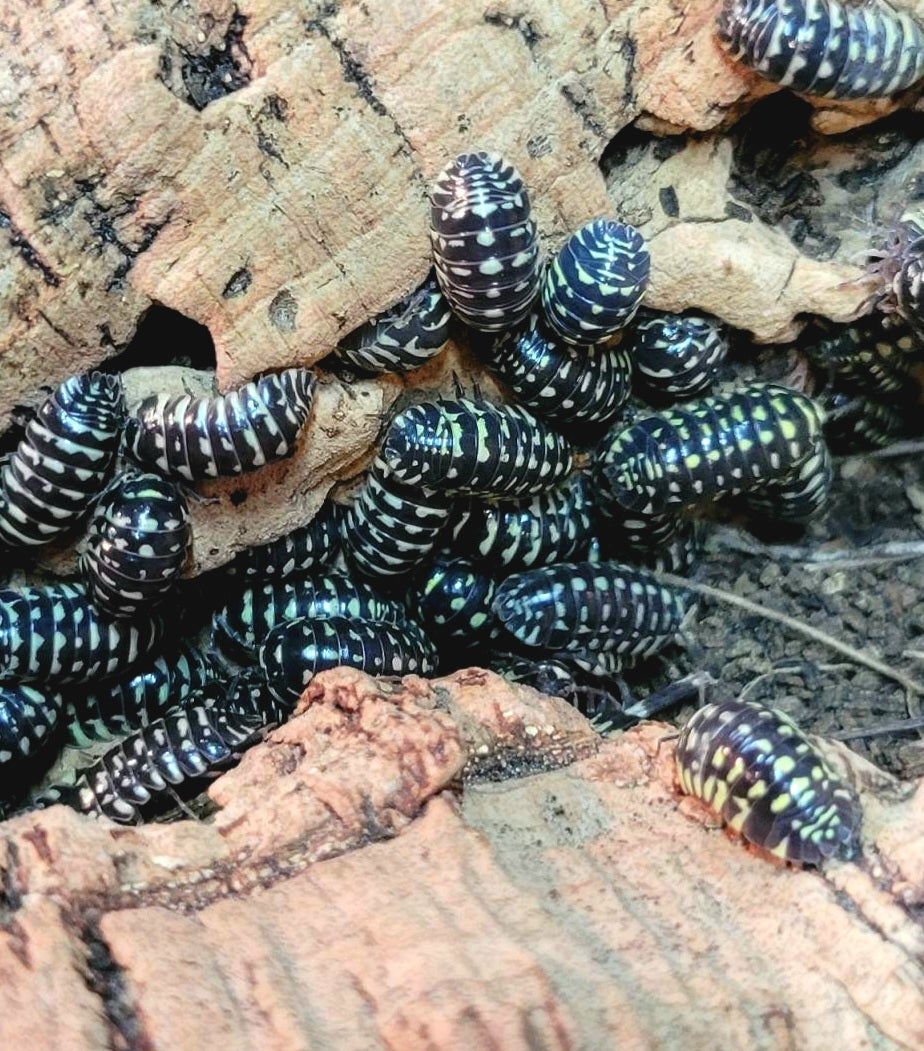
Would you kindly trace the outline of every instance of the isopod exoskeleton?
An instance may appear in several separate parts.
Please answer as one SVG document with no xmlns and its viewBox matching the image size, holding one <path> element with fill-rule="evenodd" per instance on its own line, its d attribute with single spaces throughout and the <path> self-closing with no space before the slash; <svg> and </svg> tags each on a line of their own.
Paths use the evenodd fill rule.
<svg viewBox="0 0 924 1051">
<path fill-rule="evenodd" d="M 604 341 L 628 324 L 639 308 L 649 280 L 650 256 L 643 237 L 635 227 L 614 220 L 596 219 L 573 233 L 548 266 L 542 285 L 541 301 L 545 319 L 552 331 L 568 343 L 592 344 Z"/>
<path fill-rule="evenodd" d="M 717 21 L 719 39 L 733 57 L 769 80 L 802 93 L 829 98 L 884 98 L 908 87 L 924 75 L 924 32 L 911 16 L 877 0 L 856 5 L 842 0 L 725 0 Z"/>
<path fill-rule="evenodd" d="M 531 216 L 529 195 L 517 169 L 495 153 L 480 152 L 461 154 L 438 175 L 430 191 L 431 241 L 437 277 L 452 310 L 470 327 L 484 331 L 495 331 L 517 325 L 527 316 L 539 288 L 539 250 L 536 225 Z"/>
<path fill-rule="evenodd" d="M 856 795 L 831 771 L 824 758 L 786 715 L 759 703 L 736 700 L 709 704 L 697 711 L 683 729 L 676 747 L 676 771 L 682 790 L 706 803 L 735 833 L 784 860 L 816 865 L 831 857 L 850 858 L 857 852 L 861 812 Z"/>
<path fill-rule="evenodd" d="M 0 539 L 12 546 L 43 544 L 72 528 L 104 487 L 120 441 L 125 413 L 122 386 L 119 376 L 94 372 L 70 377 L 47 398 L 26 428 L 24 437 L 0 471 Z"/>
<path fill-rule="evenodd" d="M 128 470 L 117 478 L 98 502 L 89 524 L 85 550 L 81 559 L 81 568 L 88 581 L 95 602 L 107 615 L 124 618 L 155 607 L 171 592 L 183 568 L 191 535 L 189 516 L 185 496 L 172 482 L 154 473 Z"/>
<path fill-rule="evenodd" d="M 225 395 L 205 396 L 159 394 L 144 399 L 128 417 L 125 446 L 135 460 L 164 474 L 194 481 L 217 477 L 238 475 L 291 455 L 300 432 L 308 418 L 312 406 L 316 381 L 313 372 L 301 367 L 267 375 Z"/>
</svg>

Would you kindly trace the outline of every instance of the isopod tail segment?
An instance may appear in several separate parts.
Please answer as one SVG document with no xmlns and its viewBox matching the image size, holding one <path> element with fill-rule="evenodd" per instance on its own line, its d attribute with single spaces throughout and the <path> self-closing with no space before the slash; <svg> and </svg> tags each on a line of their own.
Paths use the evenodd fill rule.
<svg viewBox="0 0 924 1051">
<path fill-rule="evenodd" d="M 72 376 L 54 390 L 26 426 L 24 436 L 0 469 L 0 541 L 12 548 L 45 544 L 72 528 L 104 488 L 118 449 L 125 415 L 124 396 L 120 377 L 99 372 Z"/>
<path fill-rule="evenodd" d="M 913 85 L 924 73 L 924 30 L 911 16 L 878 0 L 856 5 L 839 0 L 725 0 L 717 20 L 717 36 L 731 56 L 770 81 L 811 96 L 843 99 L 886 98 Z"/>
<path fill-rule="evenodd" d="M 539 288 L 539 242 L 528 194 L 521 175 L 514 166 L 495 153 L 478 151 L 461 154 L 435 178 L 430 190 L 430 236 L 437 279 L 454 313 L 473 329 L 494 332 L 518 324 L 528 314 Z"/>
<path fill-rule="evenodd" d="M 589 345 L 607 340 L 631 321 L 640 305 L 649 281 L 650 256 L 641 233 L 633 226 L 609 219 L 596 219 L 572 234 L 549 264 L 542 285 L 541 302 L 545 319 L 551 330 L 567 343 Z"/>
<path fill-rule="evenodd" d="M 375 374 L 384 372 L 405 373 L 421 366 L 442 351 L 449 339 L 451 312 L 435 278 L 432 274 L 423 284 L 390 308 L 340 341 L 334 353 L 340 360 L 361 372 Z"/>
</svg>

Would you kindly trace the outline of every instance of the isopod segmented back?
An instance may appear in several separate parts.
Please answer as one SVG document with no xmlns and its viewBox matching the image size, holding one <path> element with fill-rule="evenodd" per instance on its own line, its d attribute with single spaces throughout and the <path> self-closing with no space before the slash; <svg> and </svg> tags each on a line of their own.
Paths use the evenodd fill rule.
<svg viewBox="0 0 924 1051">
<path fill-rule="evenodd" d="M 908 87 L 924 75 L 924 31 L 910 15 L 877 0 L 857 6 L 843 0 L 725 0 L 717 21 L 719 39 L 733 57 L 775 83 L 812 96 L 836 98 L 884 98 Z"/>
<path fill-rule="evenodd" d="M 359 328 L 340 341 L 335 352 L 340 359 L 359 371 L 377 374 L 384 372 L 405 373 L 423 365 L 441 351 L 448 341 L 450 328 L 450 310 L 435 278 L 431 277 L 421 286 L 390 309 Z"/>
<path fill-rule="evenodd" d="M 45 690 L 41 691 L 26 684 L 0 683 L 0 771 L 6 763 L 29 759 L 50 743 L 61 714 L 64 702 L 61 693 Z"/>
<path fill-rule="evenodd" d="M 494 611 L 507 630 L 523 645 L 556 652 L 590 652 L 612 649 L 624 659 L 647 656 L 655 652 L 678 634 L 687 610 L 686 600 L 680 592 L 660 584 L 650 572 L 615 562 L 583 562 L 559 564 L 512 575 L 497 586 L 493 605 Z"/>
<path fill-rule="evenodd" d="M 438 282 L 454 312 L 471 328 L 493 332 L 517 324 L 527 316 L 539 286 L 539 249 L 536 226 L 532 219 L 528 192 L 517 169 L 497 154 L 480 151 L 461 154 L 438 175 L 430 191 L 430 236 Z"/>
<path fill-rule="evenodd" d="M 307 572 L 329 563 L 339 550 L 342 508 L 328 500 L 310 521 L 269 543 L 242 549 L 222 569 L 227 575 L 252 580 L 276 580 Z"/>
<path fill-rule="evenodd" d="M 566 342 L 585 345 L 605 341 L 629 323 L 640 305 L 649 280 L 650 256 L 642 235 L 633 226 L 613 220 L 596 219 L 573 233 L 549 265 L 542 284 L 541 302 L 545 319 L 551 330 Z"/>
<path fill-rule="evenodd" d="M 518 401 L 544 418 L 562 425 L 608 425 L 617 418 L 631 391 L 632 361 L 627 350 L 621 346 L 575 346 L 562 342 L 547 331 L 538 314 L 533 313 L 523 327 L 503 333 L 481 351 L 481 355 L 488 366 L 517 396 Z"/>
<path fill-rule="evenodd" d="M 834 856 L 849 859 L 857 851 L 861 814 L 859 803 L 853 791 L 832 772 L 824 758 L 787 716 L 762 704 L 737 700 L 706 705 L 694 714 L 681 733 L 676 750 L 677 777 L 683 791 L 700 799 L 746 840 L 785 860 L 816 865 Z"/>
<path fill-rule="evenodd" d="M 115 822 L 126 824 L 138 822 L 143 809 L 188 779 L 201 777 L 228 762 L 235 753 L 255 741 L 266 724 L 263 714 L 250 703 L 241 704 L 241 695 L 216 681 L 198 691 L 148 725 L 125 738 L 106 752 L 93 764 L 78 771 L 74 785 L 54 785 L 33 802 L 32 806 L 40 808 L 61 802 L 87 814 L 106 817 Z"/>
<path fill-rule="evenodd" d="M 557 485 L 533 496 L 510 500 L 473 499 L 467 503 L 457 505 L 448 527 L 453 552 L 509 573 L 535 566 L 572 559 L 590 538 L 592 502 L 587 475 L 575 473 Z"/>
<path fill-rule="evenodd" d="M 294 705 L 310 681 L 318 672 L 340 666 L 353 667 L 373 675 L 391 676 L 412 674 L 431 675 L 436 669 L 437 659 L 436 648 L 420 629 L 410 621 L 400 624 L 377 623 L 369 620 L 332 617 L 325 619 L 303 618 L 280 624 L 265 637 L 259 652 L 259 663 L 271 691 L 283 704 Z"/>
<path fill-rule="evenodd" d="M 515 497 L 539 492 L 552 486 L 571 471 L 573 453 L 571 443 L 520 406 L 497 405 L 465 398 L 414 404 L 395 418 L 386 433 L 381 452 L 382 461 L 400 483 L 456 494 Z"/>
<path fill-rule="evenodd" d="M 387 580 L 401 577 L 413 571 L 427 559 L 447 522 L 452 505 L 452 498 L 443 493 L 427 491 L 418 486 L 404 485 L 393 476 L 381 458 L 376 458 L 354 503 L 344 516 L 342 528 L 343 549 L 346 560 L 363 576 L 372 580 Z"/>
<path fill-rule="evenodd" d="M 72 528 L 104 487 L 120 441 L 125 412 L 121 379 L 117 376 L 93 372 L 70 377 L 47 398 L 26 428 L 24 436 L 0 471 L 0 540 L 11 546 L 44 544 Z"/>
<path fill-rule="evenodd" d="M 627 350 L 634 364 L 636 385 L 643 397 L 653 402 L 686 399 L 704 394 L 711 386 L 715 373 L 727 354 L 728 345 L 718 324 L 708 317 L 667 313 L 649 314 L 637 322 L 625 340 Z"/>
<path fill-rule="evenodd" d="M 129 469 L 116 479 L 98 502 L 89 525 L 81 566 L 97 606 L 109 616 L 126 618 L 155 607 L 171 592 L 183 568 L 191 535 L 189 516 L 185 497 L 175 484 L 157 474 Z"/>
<path fill-rule="evenodd" d="M 237 661 L 248 662 L 256 658 L 258 648 L 269 632 L 281 623 L 304 617 L 312 618 L 337 616 L 394 622 L 402 621 L 406 615 L 402 603 L 381 596 L 368 584 L 350 579 L 345 573 L 330 571 L 249 587 L 229 599 L 213 618 L 211 642 L 218 653 Z"/>
<path fill-rule="evenodd" d="M 0 678 L 48 684 L 89 682 L 123 672 L 154 650 L 164 637 L 165 625 L 162 619 L 152 616 L 141 616 L 129 621 L 108 618 L 96 608 L 85 584 L 60 584 L 0 590 Z"/>
<path fill-rule="evenodd" d="M 238 475 L 291 455 L 300 432 L 310 414 L 316 383 L 314 375 L 309 369 L 291 368 L 261 378 L 227 394 L 209 397 L 161 394 L 145 398 L 130 414 L 126 430 L 126 448 L 134 459 L 167 475 L 194 481 L 221 476 Z"/>
<path fill-rule="evenodd" d="M 773 384 L 754 384 L 721 397 L 709 397 L 642 418 L 628 428 L 615 429 L 600 442 L 595 454 L 595 478 L 601 503 L 654 515 L 698 506 L 724 495 L 752 492 L 773 484 L 788 484 L 805 461 L 818 454 L 823 441 L 823 413 L 815 401 L 791 389 Z"/>
<path fill-rule="evenodd" d="M 67 700 L 67 730 L 71 743 L 85 748 L 95 741 L 111 740 L 139 729 L 154 720 L 217 677 L 217 670 L 199 651 L 186 641 L 161 652 L 154 658 L 141 661 L 124 675 L 85 691 L 69 690 Z"/>
</svg>

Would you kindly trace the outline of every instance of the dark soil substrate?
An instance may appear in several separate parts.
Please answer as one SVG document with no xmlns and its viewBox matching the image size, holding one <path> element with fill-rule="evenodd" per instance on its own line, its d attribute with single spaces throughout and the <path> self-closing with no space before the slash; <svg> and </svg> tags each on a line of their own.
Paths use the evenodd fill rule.
<svg viewBox="0 0 924 1051">
<path fill-rule="evenodd" d="M 716 700 L 745 694 L 786 711 L 807 731 L 826 735 L 893 722 L 917 713 L 924 697 L 907 696 L 903 686 L 780 624 L 710 598 L 702 599 L 685 652 L 676 652 L 654 672 L 655 685 L 697 669 L 707 670 L 718 682 L 713 694 Z M 735 550 L 728 529 L 711 539 L 695 579 L 786 614 L 828 634 L 855 649 L 867 651 L 924 683 L 924 662 L 902 654 L 924 648 L 924 557 L 855 567 L 799 561 L 772 550 L 753 554 Z M 817 551 L 849 549 L 862 556 L 864 549 L 896 541 L 924 543 L 913 502 L 917 492 L 924 492 L 920 453 L 897 457 L 859 456 L 838 460 L 830 511 L 793 543 Z M 907 778 L 924 774 L 924 733 L 916 731 L 851 740 L 850 746 L 891 773 Z M 642 694 L 650 683 L 636 682 L 632 689 Z M 684 720 L 690 708 L 677 713 Z"/>
</svg>

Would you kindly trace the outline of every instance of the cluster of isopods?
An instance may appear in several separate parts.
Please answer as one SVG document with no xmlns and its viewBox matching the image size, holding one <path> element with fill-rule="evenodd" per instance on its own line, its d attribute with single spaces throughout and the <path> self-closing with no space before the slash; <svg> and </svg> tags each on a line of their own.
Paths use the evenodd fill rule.
<svg viewBox="0 0 924 1051">
<path fill-rule="evenodd" d="M 162 609 L 175 593 L 190 542 L 189 514 L 180 482 L 246 471 L 289 454 L 310 411 L 315 380 L 308 370 L 294 369 L 259 380 L 227 395 L 208 398 L 156 396 L 127 411 L 119 377 L 98 372 L 69 378 L 42 404 L 0 472 L 0 536 L 8 549 L 31 548 L 54 540 L 86 517 L 79 581 L 0 590 L 0 764 L 5 794 L 18 793 L 24 766 L 50 748 L 63 724 L 75 744 L 124 738 L 68 786 L 57 786 L 38 802 L 61 799 L 120 820 L 132 819 L 155 791 L 202 773 L 280 716 L 277 702 L 268 694 L 240 681 L 202 693 L 219 671 L 198 652 L 177 641 Z"/>
<path fill-rule="evenodd" d="M 70 784 L 46 788 L 30 805 L 59 801 L 120 821 L 131 821 L 172 787 L 227 760 L 268 725 L 285 718 L 315 673 L 342 664 L 380 675 L 424 674 L 478 662 L 573 701 L 602 696 L 623 667 L 659 652 L 679 634 L 690 607 L 688 593 L 661 584 L 653 566 L 686 572 L 695 556 L 693 521 L 722 501 L 777 520 L 805 521 L 823 509 L 832 477 L 821 412 L 811 397 L 768 383 L 709 393 L 728 346 L 720 325 L 706 316 L 658 314 L 641 308 L 649 273 L 648 251 L 638 230 L 609 218 L 579 228 L 545 264 L 527 190 L 516 168 L 494 153 L 467 153 L 446 166 L 430 191 L 434 277 L 390 310 L 343 340 L 336 353 L 348 367 L 366 372 L 411 371 L 442 351 L 454 324 L 465 323 L 477 354 L 510 392 L 510 401 L 489 402 L 477 391 L 411 404 L 389 421 L 374 463 L 349 507 L 329 501 L 312 521 L 273 543 L 241 552 L 215 575 L 206 653 L 167 632 L 156 608 L 174 588 L 186 555 L 188 516 L 180 483 L 240 473 L 289 454 L 310 411 L 314 377 L 296 368 L 221 397 L 150 397 L 125 418 L 114 401 L 104 436 L 104 394 L 118 385 L 98 376 L 92 423 L 68 424 L 47 440 L 57 455 L 83 444 L 100 451 L 82 496 L 70 477 L 89 475 L 82 462 L 26 488 L 40 510 L 39 543 L 91 512 L 81 567 L 87 582 L 0 592 L 0 676 L 11 683 L 0 702 L 0 762 L 26 758 L 60 721 L 73 746 L 107 742 L 109 749 Z M 722 808 L 733 795 L 742 832 L 786 857 L 807 862 L 848 851 L 858 822 L 836 779 L 801 735 L 775 713 L 733 720 L 726 705 L 689 726 L 678 753 L 683 786 Z M 746 795 L 736 757 L 748 763 L 759 732 L 770 742 L 764 803 Z M 125 455 L 136 463 L 106 485 L 122 430 Z M 27 507 L 11 484 L 3 489 L 21 533 Z M 787 771 L 809 768 L 812 790 L 798 791 Z M 66 696 L 39 693 L 66 682 L 85 684 Z"/>
</svg>

